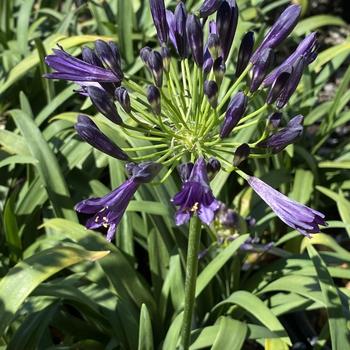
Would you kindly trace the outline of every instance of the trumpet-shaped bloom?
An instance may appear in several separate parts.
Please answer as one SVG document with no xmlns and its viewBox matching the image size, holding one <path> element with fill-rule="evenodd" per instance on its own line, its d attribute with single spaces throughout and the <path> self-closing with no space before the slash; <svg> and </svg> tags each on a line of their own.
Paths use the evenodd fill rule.
<svg viewBox="0 0 350 350">
<path fill-rule="evenodd" d="M 284 223 L 303 234 L 309 237 L 311 233 L 316 233 L 320 232 L 319 225 L 326 226 L 325 215 L 313 209 L 290 199 L 281 193 L 271 187 L 256 177 L 250 176 L 247 180 L 249 184 L 253 189 L 275 213 Z"/>
<path fill-rule="evenodd" d="M 216 212 L 219 208 L 219 203 L 215 198 L 209 185 L 206 162 L 203 158 L 199 158 L 194 165 L 182 167 L 180 172 L 181 176 L 185 181 L 180 192 L 179 192 L 173 197 L 172 202 L 179 207 L 175 217 L 176 224 L 181 225 L 189 221 L 192 215 L 197 214 L 202 222 L 208 225 L 213 221 Z"/>
<path fill-rule="evenodd" d="M 106 240 L 111 241 L 115 234 L 117 225 L 119 224 L 126 209 L 130 201 L 141 184 L 149 182 L 156 176 L 160 169 L 160 164 L 149 162 L 138 164 L 133 164 L 131 170 L 132 176 L 120 186 L 110 193 L 103 197 L 99 198 L 91 198 L 80 202 L 75 206 L 75 210 L 80 213 L 88 214 L 92 215 L 87 221 L 85 226 L 89 229 L 95 229 L 102 226 L 108 229 Z"/>
</svg>

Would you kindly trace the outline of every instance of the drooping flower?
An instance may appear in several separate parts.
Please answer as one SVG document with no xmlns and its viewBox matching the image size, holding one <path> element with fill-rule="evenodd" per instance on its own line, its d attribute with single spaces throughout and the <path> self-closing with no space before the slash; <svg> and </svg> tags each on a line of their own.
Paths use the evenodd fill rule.
<svg viewBox="0 0 350 350">
<path fill-rule="evenodd" d="M 89 214 L 93 215 L 87 221 L 85 226 L 89 229 L 95 229 L 102 226 L 108 228 L 106 240 L 111 241 L 115 234 L 117 225 L 119 224 L 126 209 L 130 201 L 141 184 L 150 182 L 158 173 L 160 169 L 160 164 L 152 162 L 147 162 L 132 166 L 132 176 L 120 186 L 110 193 L 103 197 L 99 198 L 91 198 L 80 202 L 75 206 L 75 210 L 80 213 Z"/>
<path fill-rule="evenodd" d="M 252 176 L 248 176 L 247 180 L 249 184 L 253 189 L 275 213 L 284 223 L 303 234 L 309 237 L 311 233 L 316 233 L 320 232 L 319 225 L 326 226 L 325 215 L 313 209 L 290 199 L 281 193 L 271 187 L 258 178 Z"/>
<path fill-rule="evenodd" d="M 130 159 L 125 152 L 124 152 L 115 144 L 104 134 L 100 131 L 95 123 L 87 116 L 83 115 L 79 115 L 77 123 L 75 125 L 75 129 L 80 137 L 92 146 L 100 151 L 113 157 L 125 161 Z"/>
<path fill-rule="evenodd" d="M 301 6 L 297 5 L 291 5 L 285 9 L 276 21 L 267 34 L 262 42 L 254 53 L 251 59 L 252 64 L 256 62 L 259 56 L 266 48 L 274 49 L 285 40 L 292 31 L 296 25 L 298 21 L 301 11 Z"/>
<path fill-rule="evenodd" d="M 227 138 L 233 129 L 238 123 L 243 116 L 245 112 L 247 105 L 248 99 L 246 95 L 242 92 L 238 92 L 231 100 L 228 106 L 226 113 L 225 118 L 220 131 L 220 138 Z"/>
<path fill-rule="evenodd" d="M 219 208 L 219 203 L 215 198 L 210 187 L 207 172 L 207 167 L 204 158 L 200 157 L 197 160 L 194 165 L 192 164 L 192 168 L 190 174 L 186 173 L 188 177 L 183 184 L 181 191 L 179 192 L 172 198 L 172 202 L 179 207 L 175 217 L 176 225 L 181 225 L 189 221 L 192 215 L 197 214 L 202 222 L 208 225 L 213 221 L 216 210 Z M 191 167 L 182 168 L 182 171 L 187 170 Z M 182 176 L 183 180 L 186 176 L 183 172 Z"/>
<path fill-rule="evenodd" d="M 272 153 L 277 153 L 281 151 L 290 144 L 294 143 L 301 135 L 303 131 L 303 125 L 302 125 L 304 117 L 301 115 L 297 115 L 288 122 L 287 126 L 269 137 L 265 140 L 261 141 L 258 145 L 260 147 L 266 148 L 272 151 Z"/>
<path fill-rule="evenodd" d="M 165 7 L 164 0 L 149 0 L 151 12 L 154 24 L 157 32 L 158 38 L 161 44 L 166 44 L 168 40 L 168 33 L 169 31 L 167 22 L 166 17 L 166 12 Z"/>
<path fill-rule="evenodd" d="M 49 66 L 56 71 L 52 73 L 46 74 L 45 77 L 51 79 L 59 79 L 77 82 L 78 84 L 85 85 L 89 85 L 89 83 L 115 83 L 119 84 L 123 78 L 123 76 L 117 72 L 112 70 L 108 67 L 101 67 L 101 60 L 96 56 L 90 56 L 91 60 L 89 62 L 76 58 L 64 51 L 62 47 L 58 49 L 53 49 L 53 54 L 46 56 L 45 61 L 48 66 Z M 84 56 L 87 57 L 87 52 Z"/>
</svg>

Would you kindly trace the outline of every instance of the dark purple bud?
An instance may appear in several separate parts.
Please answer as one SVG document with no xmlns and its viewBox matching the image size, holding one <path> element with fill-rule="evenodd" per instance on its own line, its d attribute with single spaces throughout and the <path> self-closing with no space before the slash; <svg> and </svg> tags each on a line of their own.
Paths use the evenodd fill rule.
<svg viewBox="0 0 350 350">
<path fill-rule="evenodd" d="M 204 0 L 204 1 L 199 10 L 199 16 L 202 17 L 206 18 L 212 14 L 216 11 L 217 11 L 220 5 L 222 0 Z"/>
<path fill-rule="evenodd" d="M 187 18 L 186 25 L 186 30 L 188 43 L 192 53 L 193 58 L 198 67 L 202 67 L 204 59 L 203 44 L 203 33 L 202 26 L 200 22 L 199 18 L 192 14 L 189 14 Z"/>
<path fill-rule="evenodd" d="M 79 115 L 77 123 L 75 125 L 75 129 L 81 138 L 89 144 L 102 152 L 120 160 L 126 161 L 130 158 L 116 145 L 104 134 L 100 131 L 95 123 L 88 117 L 84 115 Z"/>
<path fill-rule="evenodd" d="M 203 69 L 204 73 L 209 74 L 211 70 L 213 67 L 213 60 L 210 53 L 208 49 L 207 48 L 204 52 L 203 65 Z"/>
<path fill-rule="evenodd" d="M 302 125 L 304 117 L 302 115 L 298 115 L 291 119 L 285 128 L 282 129 L 276 133 L 272 135 L 265 140 L 261 141 L 258 145 L 258 147 L 267 148 L 273 153 L 277 153 L 281 151 L 290 144 L 294 143 L 301 135 L 303 131 L 303 125 Z"/>
<path fill-rule="evenodd" d="M 179 2 L 176 7 L 174 15 L 175 19 L 175 37 L 176 45 L 178 53 L 181 58 L 185 58 L 188 57 L 189 53 L 188 45 L 187 40 L 186 27 L 187 15 L 186 8 L 183 2 Z"/>
<path fill-rule="evenodd" d="M 102 62 L 93 50 L 88 47 L 83 47 L 82 52 L 82 57 L 84 61 L 92 65 L 103 67 L 103 63 Z"/>
<path fill-rule="evenodd" d="M 175 17 L 173 12 L 169 10 L 166 10 L 166 18 L 169 31 L 169 38 L 177 52 L 178 50 L 176 39 L 176 28 Z"/>
<path fill-rule="evenodd" d="M 272 49 L 268 48 L 261 52 L 261 53 L 258 57 L 252 69 L 252 76 L 250 88 L 250 91 L 253 92 L 257 91 L 264 79 L 272 63 L 273 59 L 273 54 Z"/>
<path fill-rule="evenodd" d="M 213 60 L 216 60 L 220 55 L 221 51 L 220 40 L 218 35 L 213 33 L 210 33 L 208 37 L 208 39 L 207 46 Z"/>
<path fill-rule="evenodd" d="M 115 97 L 126 113 L 130 113 L 131 111 L 131 106 L 130 97 L 128 91 L 123 87 L 118 87 L 115 91 Z"/>
<path fill-rule="evenodd" d="M 169 31 L 167 22 L 166 17 L 166 12 L 165 7 L 164 0 L 149 0 L 151 12 L 154 24 L 157 32 L 158 38 L 161 44 L 166 44 L 168 40 L 168 31 Z"/>
<path fill-rule="evenodd" d="M 241 42 L 238 55 L 236 71 L 236 77 L 239 77 L 247 66 L 251 57 L 253 51 L 254 45 L 254 32 L 250 31 L 244 35 L 244 36 Z"/>
<path fill-rule="evenodd" d="M 212 157 L 208 160 L 207 165 L 207 172 L 209 181 L 211 181 L 221 169 L 221 163 L 216 158 Z"/>
<path fill-rule="evenodd" d="M 140 51 L 140 57 L 144 64 L 146 64 L 148 67 L 148 60 L 149 56 L 152 51 L 152 49 L 151 48 L 146 46 L 147 47 L 143 47 Z"/>
<path fill-rule="evenodd" d="M 219 36 L 221 42 L 221 46 L 223 53 L 223 55 L 225 62 L 228 57 L 232 45 L 236 30 L 238 21 L 238 16 L 239 12 L 235 0 L 225 0 L 221 2 L 221 3 L 219 8 L 217 12 L 216 22 L 217 26 L 217 33 Z"/>
<path fill-rule="evenodd" d="M 298 21 L 301 11 L 301 6 L 297 5 L 291 5 L 286 8 L 269 31 L 262 42 L 253 55 L 251 59 L 252 64 L 256 62 L 259 56 L 264 50 L 268 48 L 275 49 L 279 44 L 285 40 L 292 31 L 296 25 Z"/>
<path fill-rule="evenodd" d="M 209 81 L 206 80 L 204 83 L 204 94 L 207 96 L 210 106 L 215 109 L 217 107 L 218 91 L 218 86 L 216 82 L 211 80 Z"/>
<path fill-rule="evenodd" d="M 160 115 L 161 111 L 161 97 L 159 89 L 155 86 L 154 85 L 150 85 L 147 90 L 147 99 L 153 111 L 156 115 Z"/>
<path fill-rule="evenodd" d="M 178 165 L 177 169 L 180 176 L 181 180 L 183 183 L 187 181 L 188 181 L 189 178 L 193 168 L 194 164 L 191 162 L 187 163 L 185 163 Z"/>
<path fill-rule="evenodd" d="M 270 130 L 277 129 L 280 124 L 282 116 L 282 113 L 278 112 L 275 112 L 269 116 L 267 120 L 267 125 Z"/>
<path fill-rule="evenodd" d="M 221 56 L 214 61 L 213 68 L 213 70 L 216 82 L 220 86 L 225 75 L 226 71 L 226 65 L 223 58 Z"/>
<path fill-rule="evenodd" d="M 291 76 L 292 71 L 292 67 L 290 66 L 286 66 L 284 70 L 279 74 L 271 86 L 266 100 L 267 104 L 271 104 L 275 102 L 285 88 L 288 81 Z"/>
<path fill-rule="evenodd" d="M 306 59 L 302 55 L 295 63 L 293 67 L 292 72 L 288 81 L 285 87 L 282 91 L 277 100 L 276 105 L 279 109 L 283 108 L 287 103 L 295 91 L 302 77 L 303 72 L 306 65 Z"/>
<path fill-rule="evenodd" d="M 168 72 L 169 72 L 170 68 L 171 58 L 170 50 L 166 47 L 162 47 L 161 50 L 161 54 L 163 61 L 163 66 L 165 71 Z"/>
<path fill-rule="evenodd" d="M 159 172 L 161 168 L 161 164 L 150 161 L 149 162 L 145 162 L 138 164 L 132 163 L 133 165 L 132 167 L 128 166 L 128 171 L 130 172 L 132 177 L 136 182 L 140 184 L 143 183 L 147 183 L 151 181 Z"/>
<path fill-rule="evenodd" d="M 93 86 L 87 86 L 87 92 L 92 102 L 98 111 L 111 121 L 117 124 L 122 124 L 123 122 L 119 115 L 112 99 L 110 95 L 104 90 L 100 88 Z"/>
<path fill-rule="evenodd" d="M 250 148 L 248 144 L 244 143 L 238 147 L 237 148 L 234 154 L 234 157 L 233 164 L 236 168 L 237 167 L 244 161 L 249 158 L 250 152 Z"/>
<path fill-rule="evenodd" d="M 123 73 L 121 69 L 121 61 L 119 51 L 114 43 L 105 43 L 107 42 L 101 40 L 97 40 L 95 43 L 95 50 L 98 56 L 105 66 L 108 67 L 121 81 L 123 78 Z"/>
<path fill-rule="evenodd" d="M 327 225 L 325 221 L 325 215 L 315 210 L 290 199 L 281 193 L 271 187 L 259 179 L 255 177 L 250 176 L 247 181 L 253 189 L 275 213 L 284 223 L 303 234 L 309 237 L 311 233 L 316 233 L 320 232 L 319 225 Z"/>
<path fill-rule="evenodd" d="M 227 109 L 224 121 L 221 128 L 220 133 L 220 138 L 224 138 L 228 137 L 232 130 L 237 125 L 239 121 L 243 116 L 245 112 L 247 105 L 248 99 L 246 95 L 242 92 L 238 92 L 231 100 Z"/>
<path fill-rule="evenodd" d="M 276 78 L 279 73 L 284 69 L 284 67 L 288 65 L 293 66 L 300 57 L 304 57 L 306 61 L 306 65 L 310 64 L 314 60 L 316 56 L 317 44 L 317 33 L 311 33 L 299 44 L 297 48 L 280 66 L 276 68 L 265 78 L 264 82 L 264 86 L 270 86 Z"/>
<path fill-rule="evenodd" d="M 155 84 L 157 87 L 161 87 L 163 82 L 163 59 L 161 55 L 158 51 L 153 50 L 149 53 L 148 60 L 148 66 L 152 73 L 154 80 Z"/>
</svg>

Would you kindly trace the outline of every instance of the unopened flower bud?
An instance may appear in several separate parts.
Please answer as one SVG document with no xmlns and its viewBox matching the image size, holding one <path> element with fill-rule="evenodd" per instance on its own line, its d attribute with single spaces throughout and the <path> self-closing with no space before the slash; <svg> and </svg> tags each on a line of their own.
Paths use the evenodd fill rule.
<svg viewBox="0 0 350 350">
<path fill-rule="evenodd" d="M 162 86 L 163 78 L 163 59 L 160 53 L 159 52 L 154 50 L 155 51 L 151 51 L 148 57 L 148 66 L 152 73 L 154 80 L 155 84 L 158 88 Z"/>
<path fill-rule="evenodd" d="M 140 57 L 144 64 L 146 64 L 148 67 L 148 62 L 149 54 L 151 53 L 152 49 L 150 47 L 146 46 L 147 47 L 143 47 L 140 51 Z"/>
<path fill-rule="evenodd" d="M 211 181 L 221 169 L 221 163 L 216 158 L 212 157 L 208 160 L 207 165 L 207 172 L 209 181 Z"/>
<path fill-rule="evenodd" d="M 154 85 L 150 85 L 147 90 L 147 99 L 153 111 L 156 115 L 160 115 L 161 111 L 161 98 L 159 89 L 155 86 Z"/>
<path fill-rule="evenodd" d="M 253 92 L 257 91 L 264 79 L 272 63 L 273 59 L 273 54 L 271 49 L 269 48 L 268 48 L 261 52 L 261 53 L 257 58 L 252 70 L 252 78 L 250 87 L 250 91 Z"/>
<path fill-rule="evenodd" d="M 186 25 L 186 30 L 188 43 L 191 49 L 192 55 L 194 60 L 198 67 L 203 67 L 203 59 L 204 55 L 203 48 L 203 30 L 199 18 L 192 14 L 189 14 L 187 18 Z"/>
<path fill-rule="evenodd" d="M 216 82 L 212 80 L 208 81 L 205 81 L 204 84 L 204 93 L 207 97 L 210 105 L 215 109 L 217 107 L 218 91 L 218 86 Z"/>
<path fill-rule="evenodd" d="M 163 66 L 165 71 L 168 72 L 169 72 L 170 68 L 171 58 L 170 50 L 166 47 L 162 47 L 161 50 L 161 55 L 163 59 Z"/>
<path fill-rule="evenodd" d="M 236 73 L 236 77 L 239 77 L 247 66 L 251 57 L 253 51 L 254 43 L 254 32 L 250 31 L 244 35 L 239 50 L 237 62 Z"/>
<path fill-rule="evenodd" d="M 266 100 L 267 104 L 271 104 L 274 103 L 281 94 L 284 88 L 285 90 L 286 86 L 286 85 L 289 80 L 291 76 L 292 71 L 292 67 L 290 66 L 286 66 L 285 70 L 280 73 L 275 80 L 271 86 Z"/>
<path fill-rule="evenodd" d="M 209 34 L 208 39 L 207 46 L 213 60 L 215 60 L 219 57 L 221 49 L 220 44 L 220 40 L 218 35 L 214 33 L 210 33 L 212 34 Z"/>
<path fill-rule="evenodd" d="M 177 169 L 180 176 L 182 182 L 184 183 L 189 180 L 194 164 L 191 162 L 187 162 L 189 163 L 183 163 L 179 165 L 178 165 Z"/>
<path fill-rule="evenodd" d="M 250 148 L 248 144 L 244 143 L 237 148 L 234 154 L 233 166 L 237 167 L 244 161 L 249 158 L 250 152 Z"/>
<path fill-rule="evenodd" d="M 237 125 L 239 121 L 243 116 L 245 112 L 247 105 L 248 100 L 246 95 L 242 92 L 238 92 L 231 100 L 227 109 L 224 121 L 221 128 L 220 133 L 220 138 L 224 138 L 228 137 L 232 130 Z"/>
<path fill-rule="evenodd" d="M 87 86 L 87 92 L 92 102 L 98 111 L 111 121 L 117 124 L 123 124 L 122 120 L 119 115 L 112 99 L 110 95 L 104 90 L 100 88 L 93 86 Z"/>
<path fill-rule="evenodd" d="M 168 26 L 166 19 L 166 11 L 165 7 L 164 0 L 149 0 L 150 2 L 150 7 L 153 20 L 157 33 L 158 38 L 160 43 L 162 44 L 166 44 L 168 40 L 168 35 L 169 31 Z"/>
<path fill-rule="evenodd" d="M 204 0 L 199 10 L 199 16 L 202 17 L 206 18 L 215 12 L 219 7 L 221 3 L 221 0 Z"/>
<path fill-rule="evenodd" d="M 213 70 L 216 82 L 217 82 L 218 86 L 220 86 L 225 75 L 226 71 L 226 66 L 223 58 L 222 57 L 218 57 L 214 62 L 213 66 Z"/>
<path fill-rule="evenodd" d="M 268 117 L 267 122 L 267 126 L 270 130 L 277 129 L 281 121 L 282 115 L 282 113 L 278 112 L 274 112 Z"/>
<path fill-rule="evenodd" d="M 128 91 L 123 87 L 118 87 L 115 91 L 115 97 L 116 99 L 120 104 L 126 113 L 130 113 L 131 111 L 131 106 L 130 97 Z"/>
</svg>

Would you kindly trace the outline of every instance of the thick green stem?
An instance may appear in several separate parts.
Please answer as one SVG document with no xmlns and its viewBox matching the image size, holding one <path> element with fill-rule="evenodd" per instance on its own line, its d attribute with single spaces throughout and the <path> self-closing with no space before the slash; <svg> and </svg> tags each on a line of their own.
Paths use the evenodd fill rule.
<svg viewBox="0 0 350 350">
<path fill-rule="evenodd" d="M 181 350 L 188 350 L 190 345 L 190 339 L 192 319 L 195 300 L 195 294 L 197 274 L 198 264 L 198 255 L 200 242 L 201 224 L 200 220 L 197 216 L 193 216 L 190 222 L 189 237 L 187 254 L 186 269 L 185 292 L 184 310 L 182 328 L 182 337 L 181 342 L 182 346 Z"/>
</svg>

